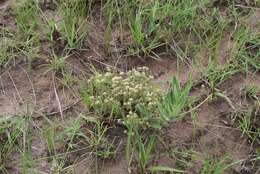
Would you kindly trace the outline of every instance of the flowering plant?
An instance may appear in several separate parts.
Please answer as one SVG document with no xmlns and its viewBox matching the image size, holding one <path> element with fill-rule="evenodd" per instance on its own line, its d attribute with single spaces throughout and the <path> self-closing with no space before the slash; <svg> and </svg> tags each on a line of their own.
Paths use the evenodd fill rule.
<svg viewBox="0 0 260 174">
<path fill-rule="evenodd" d="M 127 124 L 127 122 L 135 120 L 134 122 L 146 127 L 150 127 L 152 123 L 155 123 L 159 118 L 158 106 L 158 102 L 162 96 L 160 90 L 155 88 L 151 83 L 153 76 L 151 76 L 147 67 L 140 67 L 127 72 L 114 72 L 109 70 L 104 74 L 97 73 L 88 80 L 87 88 L 83 90 L 82 94 L 84 101 L 87 105 L 89 109 L 93 111 L 95 114 L 100 115 L 107 118 L 111 121 L 116 120 L 123 123 L 123 124 Z"/>
</svg>

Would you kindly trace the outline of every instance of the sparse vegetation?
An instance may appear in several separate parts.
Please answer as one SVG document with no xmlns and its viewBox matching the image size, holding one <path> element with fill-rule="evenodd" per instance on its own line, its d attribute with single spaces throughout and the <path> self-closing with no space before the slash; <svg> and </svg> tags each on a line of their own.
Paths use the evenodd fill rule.
<svg viewBox="0 0 260 174">
<path fill-rule="evenodd" d="M 151 1 L 141 0 L 108 0 L 104 1 L 70 0 L 6 0 L 0 3 L 0 173 L 6 174 L 13 173 L 49 173 L 62 174 L 93 173 L 108 174 L 113 173 L 128 174 L 190 173 L 207 174 L 242 173 L 256 174 L 260 172 L 260 90 L 259 86 L 260 54 L 259 12 L 260 4 L 257 0 L 248 1 L 226 0 L 155 0 Z"/>
</svg>

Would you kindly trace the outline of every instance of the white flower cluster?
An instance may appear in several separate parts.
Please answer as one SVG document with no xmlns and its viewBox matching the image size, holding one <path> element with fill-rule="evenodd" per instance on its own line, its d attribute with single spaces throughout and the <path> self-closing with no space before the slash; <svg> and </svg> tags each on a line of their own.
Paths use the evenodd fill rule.
<svg viewBox="0 0 260 174">
<path fill-rule="evenodd" d="M 154 77 L 149 74 L 149 71 L 147 67 L 142 67 L 126 72 L 114 72 L 109 70 L 104 74 L 97 74 L 90 78 L 88 82 L 88 86 L 90 90 L 88 92 L 90 102 L 90 106 L 96 113 L 118 119 L 127 118 L 138 118 L 137 106 L 142 106 L 148 109 L 152 113 L 157 110 L 156 106 L 158 101 L 161 97 L 161 91 L 157 90 L 151 85 L 151 81 Z"/>
</svg>

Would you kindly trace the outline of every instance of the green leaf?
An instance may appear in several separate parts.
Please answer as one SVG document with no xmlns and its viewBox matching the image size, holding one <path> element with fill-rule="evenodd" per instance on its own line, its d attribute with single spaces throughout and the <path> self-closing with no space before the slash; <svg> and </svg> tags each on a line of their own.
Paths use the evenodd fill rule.
<svg viewBox="0 0 260 174">
<path fill-rule="evenodd" d="M 159 103 L 159 106 L 158 106 L 160 114 L 164 122 L 168 122 L 173 119 L 180 117 L 180 114 L 184 107 L 185 107 L 188 100 L 189 93 L 192 86 L 191 80 L 190 79 L 183 88 L 184 89 L 181 89 L 180 82 L 175 78 L 173 78 L 170 89 L 166 95 L 161 103 Z"/>
</svg>

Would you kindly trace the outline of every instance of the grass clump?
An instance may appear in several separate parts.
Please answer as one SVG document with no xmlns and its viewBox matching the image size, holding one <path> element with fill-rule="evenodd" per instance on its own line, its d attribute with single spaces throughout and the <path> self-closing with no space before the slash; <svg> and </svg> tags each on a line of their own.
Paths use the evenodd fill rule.
<svg viewBox="0 0 260 174">
<path fill-rule="evenodd" d="M 232 51 L 233 57 L 234 60 L 242 67 L 245 72 L 248 72 L 251 68 L 255 71 L 259 71 L 260 69 L 260 58 L 259 60 L 260 54 L 260 34 L 258 33 L 252 33 L 248 27 L 242 26 L 235 32 L 234 36 L 235 44 L 235 45 Z"/>
<path fill-rule="evenodd" d="M 9 32 L 3 31 L 1 36 L 0 34 L 0 40 L 0 68 L 6 68 L 14 56 L 15 47 L 15 43 L 13 39 L 12 38 L 12 34 L 11 36 Z"/>
<path fill-rule="evenodd" d="M 82 115 L 79 116 L 79 117 L 68 126 L 65 127 L 60 137 L 61 139 L 65 139 L 67 143 L 67 151 L 80 148 L 81 147 L 89 147 L 94 154 L 98 157 L 102 159 L 105 159 L 110 158 L 114 155 L 116 150 L 115 149 L 113 145 L 113 140 L 109 141 L 107 137 L 106 138 L 106 134 L 109 128 L 102 122 L 97 119 L 91 119 L 90 117 L 86 117 Z"/>
<path fill-rule="evenodd" d="M 62 57 L 58 56 L 54 53 L 53 52 L 53 57 L 50 61 L 48 65 L 50 71 L 52 71 L 56 73 L 62 73 L 65 69 L 66 65 L 65 61 L 67 57 L 66 55 L 66 57 Z"/>
<path fill-rule="evenodd" d="M 236 65 L 230 64 L 229 66 L 218 68 L 215 63 L 210 63 L 207 68 L 205 72 L 204 73 L 204 78 L 206 78 L 208 82 L 208 84 L 210 88 L 213 93 L 215 92 L 216 88 L 220 87 L 218 86 L 220 85 L 226 81 L 231 77 L 237 73 L 241 71 L 239 69 Z"/>
<path fill-rule="evenodd" d="M 69 3 L 67 1 L 61 2 L 60 6 L 59 11 L 61 17 L 61 21 L 60 32 L 63 38 L 66 42 L 67 43 L 67 47 L 70 49 L 80 48 L 87 34 L 87 27 L 85 17 L 86 5 L 85 7 L 84 1 L 77 1 L 76 0 Z"/>
<path fill-rule="evenodd" d="M 175 162 L 176 167 L 180 170 L 184 170 L 189 167 L 192 167 L 192 162 L 194 162 L 199 154 L 195 151 L 193 149 L 189 149 L 181 147 L 175 147 L 171 149 L 169 154 L 170 156 Z"/>
<path fill-rule="evenodd" d="M 38 4 L 35 1 L 31 0 L 25 0 L 27 1 L 22 1 L 22 2 L 15 5 L 14 7 L 15 19 L 17 26 L 20 31 L 26 38 L 31 36 L 36 35 L 36 31 L 35 31 L 39 25 L 39 22 L 38 15 L 40 11 L 39 10 Z"/>
<path fill-rule="evenodd" d="M 29 70 L 31 67 L 31 63 L 36 59 L 34 58 L 38 57 L 39 48 L 35 43 L 35 37 L 27 38 L 29 39 L 25 40 L 15 33 L 13 33 L 6 27 L 0 30 L 0 72 L 8 67 L 13 63 L 15 66 L 15 62 L 16 58 L 21 58 L 19 57 L 25 56 L 26 57 L 26 61 L 28 61 L 28 66 Z"/>
<path fill-rule="evenodd" d="M 213 52 L 212 57 L 217 56 L 214 54 L 218 54 L 216 52 L 219 48 L 219 43 L 225 31 L 228 27 L 230 21 L 228 20 L 220 14 L 220 11 L 216 8 L 211 8 L 213 9 L 208 9 L 202 10 L 201 15 L 196 16 L 196 19 L 194 19 L 194 26 L 192 30 L 199 40 L 201 42 L 202 46 L 206 46 L 209 50 Z"/>
<path fill-rule="evenodd" d="M 57 173 L 65 172 L 72 170 L 80 161 L 81 156 L 77 156 L 78 153 L 82 152 L 85 154 L 83 155 L 90 154 L 100 159 L 108 159 L 112 158 L 115 154 L 117 149 L 114 146 L 114 141 L 106 137 L 109 127 L 97 119 L 81 114 L 75 119 L 72 119 L 66 122 L 60 122 L 48 120 L 49 124 L 48 124 L 43 128 L 42 135 L 43 139 L 46 143 L 48 150 L 48 155 L 52 163 L 52 172 Z M 89 165 L 92 166 L 92 164 Z"/>
<path fill-rule="evenodd" d="M 179 82 L 175 77 L 172 82 L 171 87 L 167 94 L 165 96 L 162 101 L 159 105 L 160 114 L 164 121 L 168 122 L 173 119 L 179 118 L 181 112 L 186 105 L 188 101 L 188 98 L 190 90 L 192 86 L 191 79 L 182 89 Z"/>
<path fill-rule="evenodd" d="M 250 105 L 247 105 L 245 110 L 239 111 L 241 112 L 237 114 L 235 118 L 237 119 L 239 123 L 238 126 L 242 133 L 242 135 L 246 135 L 249 139 L 252 144 L 259 144 L 260 140 L 260 126 L 259 128 L 260 122 L 259 116 L 260 112 L 260 90 L 259 86 L 248 84 L 243 88 L 243 92 L 245 96 L 248 100 L 252 101 L 254 103 L 250 103 Z"/>
<path fill-rule="evenodd" d="M 26 119 L 22 118 L 24 117 L 18 118 L 4 118 L 4 117 L 0 119 L 0 172 L 1 170 L 4 174 L 6 171 L 6 167 L 5 165 L 8 161 L 11 156 L 12 152 L 14 152 L 17 146 L 17 143 L 19 139 L 23 136 L 24 129 L 26 124 Z"/>
<path fill-rule="evenodd" d="M 225 172 L 229 169 L 234 165 L 240 161 L 236 162 L 230 163 L 230 159 L 227 157 L 222 158 L 224 159 L 220 159 L 208 158 L 204 159 L 202 167 L 200 171 L 200 174 L 221 174 Z"/>
<path fill-rule="evenodd" d="M 243 89 L 243 91 L 246 97 L 248 97 L 250 99 L 255 100 L 259 102 L 260 102 L 260 87 L 255 85 L 247 84 L 249 85 L 246 85 Z"/>
</svg>

